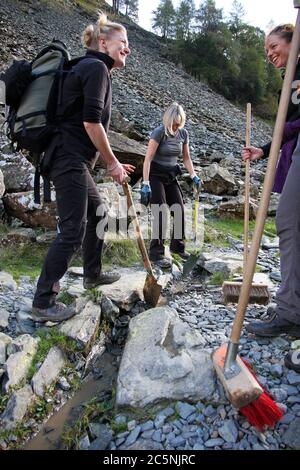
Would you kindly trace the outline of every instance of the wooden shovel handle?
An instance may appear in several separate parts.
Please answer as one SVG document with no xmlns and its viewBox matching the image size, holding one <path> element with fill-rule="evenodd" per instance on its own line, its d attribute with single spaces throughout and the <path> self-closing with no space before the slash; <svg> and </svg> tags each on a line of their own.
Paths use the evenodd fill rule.
<svg viewBox="0 0 300 470">
<path fill-rule="evenodd" d="M 275 175 L 278 157 L 282 141 L 283 132 L 286 119 L 287 111 L 291 95 L 291 88 L 294 77 L 299 52 L 300 42 L 300 8 L 298 11 L 296 24 L 292 40 L 281 96 L 273 135 L 271 148 L 268 160 L 268 164 L 265 176 L 261 200 L 256 219 L 255 227 L 247 262 L 246 271 L 244 275 L 236 314 L 230 339 L 232 343 L 239 343 L 240 336 L 244 320 L 257 259 L 265 222 Z"/>
<path fill-rule="evenodd" d="M 244 206 L 244 245 L 243 268 L 244 275 L 246 271 L 246 265 L 248 256 L 249 244 L 249 225 L 250 203 L 250 161 L 248 158 L 245 163 L 245 183 Z M 247 105 L 246 128 L 246 140 L 245 138 L 246 147 L 250 146 L 251 134 L 251 105 L 249 102 Z"/>
<path fill-rule="evenodd" d="M 130 214 L 137 237 L 138 244 L 142 257 L 144 265 L 148 273 L 154 277 L 152 266 L 148 256 L 147 250 L 141 233 L 140 226 L 136 212 L 132 197 L 131 190 L 126 180 L 123 184 L 124 193 L 127 199 L 128 211 Z"/>
</svg>

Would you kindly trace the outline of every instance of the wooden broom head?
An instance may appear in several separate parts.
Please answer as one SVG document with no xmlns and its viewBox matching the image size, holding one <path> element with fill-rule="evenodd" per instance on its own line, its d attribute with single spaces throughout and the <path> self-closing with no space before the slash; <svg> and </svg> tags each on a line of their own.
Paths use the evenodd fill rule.
<svg viewBox="0 0 300 470">
<path fill-rule="evenodd" d="M 258 284 L 252 284 L 250 291 L 249 298 L 249 303 L 254 304 L 256 303 L 262 305 L 267 305 L 270 301 L 270 296 L 269 291 L 267 285 L 256 283 Z M 232 303 L 238 303 L 240 293 L 242 285 L 242 282 L 231 282 L 227 281 L 223 283 L 222 288 L 223 296 L 225 304 Z"/>
<path fill-rule="evenodd" d="M 240 358 L 238 355 L 236 359 L 235 370 L 228 378 L 225 377 L 224 366 L 227 348 L 227 344 L 226 343 L 212 353 L 212 359 L 217 374 L 224 387 L 226 394 L 232 405 L 238 409 L 243 408 L 259 398 L 264 391 L 248 368 Z"/>
</svg>

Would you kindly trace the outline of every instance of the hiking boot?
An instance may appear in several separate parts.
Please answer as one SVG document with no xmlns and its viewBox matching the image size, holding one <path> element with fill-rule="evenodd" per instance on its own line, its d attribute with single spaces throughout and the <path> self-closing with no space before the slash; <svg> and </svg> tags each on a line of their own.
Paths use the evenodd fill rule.
<svg viewBox="0 0 300 470">
<path fill-rule="evenodd" d="M 84 277 L 83 282 L 83 287 L 86 289 L 91 289 L 96 287 L 100 285 L 104 285 L 111 284 L 119 280 L 121 276 L 117 274 L 111 273 L 101 273 L 100 275 L 95 278 L 92 278 Z"/>
<path fill-rule="evenodd" d="M 287 368 L 292 370 L 298 373 L 300 373 L 300 349 L 290 352 L 286 355 L 284 359 L 284 363 Z"/>
<path fill-rule="evenodd" d="M 272 337 L 277 336 L 283 334 L 288 334 L 297 338 L 300 338 L 300 325 L 295 324 L 290 322 L 285 319 L 280 317 L 271 306 L 267 311 L 273 311 L 270 316 L 267 320 L 259 320 L 250 322 L 245 328 L 250 333 L 255 334 L 259 336 Z"/>
<path fill-rule="evenodd" d="M 40 308 L 36 307 L 32 307 L 32 318 L 34 321 L 42 323 L 47 322 L 61 322 L 70 318 L 74 316 L 77 312 L 73 307 L 64 305 L 63 303 L 57 302 L 52 306 L 45 309 Z"/>
<path fill-rule="evenodd" d="M 183 260 L 185 261 L 190 257 L 190 253 L 183 251 L 185 252 L 171 252 L 172 254 L 177 255 Z"/>
<path fill-rule="evenodd" d="M 172 267 L 172 263 L 170 259 L 165 257 L 157 260 L 155 260 L 150 261 L 157 266 L 163 269 L 170 269 Z"/>
</svg>

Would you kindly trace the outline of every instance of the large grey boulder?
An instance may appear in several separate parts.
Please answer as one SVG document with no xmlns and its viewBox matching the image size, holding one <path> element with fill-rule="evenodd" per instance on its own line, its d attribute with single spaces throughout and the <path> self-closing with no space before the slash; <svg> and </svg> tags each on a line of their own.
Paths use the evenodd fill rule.
<svg viewBox="0 0 300 470">
<path fill-rule="evenodd" d="M 204 350 L 205 341 L 199 332 L 180 320 L 176 311 L 168 307 L 160 307 L 145 311 L 130 321 L 128 339 L 124 350 L 117 381 L 117 388 L 116 401 L 118 405 L 137 407 L 143 407 L 164 400 L 187 400 L 195 402 L 202 400 L 209 400 L 213 395 L 215 388 L 215 378 L 213 366 L 208 352 Z"/>
<path fill-rule="evenodd" d="M 101 309 L 100 305 L 96 305 L 90 300 L 77 315 L 62 323 L 59 329 L 63 334 L 70 338 L 75 340 L 77 344 L 83 347 L 88 348 L 97 334 L 100 322 L 101 314 Z"/>
<path fill-rule="evenodd" d="M 0 271 L 0 290 L 10 290 L 15 291 L 17 288 L 17 284 L 14 280 L 12 275 L 3 271 Z"/>
<path fill-rule="evenodd" d="M 13 430 L 17 425 L 22 420 L 31 404 L 34 402 L 35 396 L 32 391 L 30 385 L 26 385 L 19 390 L 14 392 L 10 398 L 8 402 L 5 410 L 0 417 L 0 421 L 1 427 L 6 430 Z"/>
<path fill-rule="evenodd" d="M 1 332 L 0 333 L 0 366 L 4 364 L 6 360 L 7 356 L 7 346 L 12 342 L 12 338 L 9 336 Z"/>
<path fill-rule="evenodd" d="M 140 142 L 129 138 L 122 134 L 111 131 L 109 133 L 109 140 L 113 151 L 118 158 L 122 163 L 130 163 L 136 167 L 135 174 L 137 177 L 142 176 L 142 172 L 143 164 L 146 153 L 147 147 Z"/>
<path fill-rule="evenodd" d="M 29 191 L 33 189 L 34 183 L 34 174 L 35 170 L 32 164 L 23 156 L 21 152 L 15 153 L 6 152 L 4 147 L 3 151 L 0 151 L 0 163 L 3 174 L 5 186 L 6 191 L 12 193 L 24 191 Z"/>
<path fill-rule="evenodd" d="M 9 323 L 10 312 L 2 308 L 0 308 L 0 331 L 1 331 L 8 327 Z"/>
<path fill-rule="evenodd" d="M 117 272 L 122 276 L 119 280 L 113 284 L 100 286 L 98 289 L 100 291 L 114 303 L 119 308 L 126 311 L 130 311 L 134 305 L 139 300 L 144 300 L 143 289 L 147 273 L 144 269 L 136 268 L 122 268 Z M 164 288 L 170 279 L 170 275 L 166 274 L 159 277 L 158 282 Z"/>
<path fill-rule="evenodd" d="M 222 194 L 232 195 L 236 195 L 238 189 L 236 186 L 235 180 L 228 170 L 220 166 L 216 163 L 214 163 L 204 170 L 203 181 L 203 188 L 206 192 L 218 195 L 224 195 Z"/>
<path fill-rule="evenodd" d="M 4 365 L 5 375 L 4 384 L 4 388 L 5 392 L 8 392 L 10 387 L 18 385 L 20 382 L 26 378 L 28 372 L 32 362 L 32 360 L 37 350 L 38 346 L 39 338 L 34 338 L 27 334 L 20 336 L 15 340 L 7 346 L 7 353 L 9 356 L 7 360 Z"/>
<path fill-rule="evenodd" d="M 39 369 L 33 377 L 31 382 L 34 393 L 42 398 L 44 396 L 45 388 L 57 379 L 59 375 L 62 368 L 64 367 L 66 360 L 64 353 L 57 347 L 52 347 L 48 353 L 43 363 Z"/>
<path fill-rule="evenodd" d="M 230 199 L 229 201 L 223 202 L 220 205 L 218 209 L 218 214 L 221 218 L 240 219 L 244 218 L 244 211 L 245 203 L 244 196 L 240 196 Z M 256 202 L 251 199 L 249 205 L 249 219 L 251 220 L 255 219 L 258 210 L 258 206 Z"/>
<path fill-rule="evenodd" d="M 243 254 L 235 252 L 230 253 L 218 252 L 209 252 L 201 253 L 197 263 L 199 266 L 203 268 L 211 274 L 218 273 L 216 272 L 223 273 L 224 277 L 228 277 L 229 275 L 237 273 L 242 271 L 243 265 Z"/>
</svg>

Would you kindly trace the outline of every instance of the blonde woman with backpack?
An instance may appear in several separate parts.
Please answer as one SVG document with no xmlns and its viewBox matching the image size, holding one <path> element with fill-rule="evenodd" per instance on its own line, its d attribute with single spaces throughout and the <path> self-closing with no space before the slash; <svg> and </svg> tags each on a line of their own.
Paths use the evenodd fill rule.
<svg viewBox="0 0 300 470">
<path fill-rule="evenodd" d="M 86 57 L 73 67 L 64 81 L 62 92 L 62 107 L 63 119 L 46 153 L 51 155 L 51 165 L 50 176 L 55 187 L 59 222 L 58 233 L 48 252 L 38 281 L 33 303 L 32 316 L 38 322 L 58 322 L 68 319 L 76 313 L 73 307 L 64 305 L 55 301 L 59 288 L 59 281 L 65 273 L 74 254 L 81 246 L 83 255 L 84 288 L 92 288 L 102 284 L 109 284 L 118 280 L 120 275 L 103 273 L 101 261 L 104 234 L 99 238 L 96 232 L 97 225 L 105 220 L 105 211 L 101 216 L 97 215 L 97 209 L 103 206 L 99 193 L 90 173 L 100 155 L 100 160 L 105 163 L 109 173 L 117 183 L 122 184 L 124 178 L 134 170 L 133 165 L 121 164 L 113 153 L 107 137 L 111 113 L 112 100 L 111 71 L 116 68 L 123 68 L 130 53 L 126 29 L 120 24 L 109 22 L 105 14 L 100 14 L 98 21 L 86 28 L 83 34 L 83 43 L 87 49 Z"/>
</svg>

